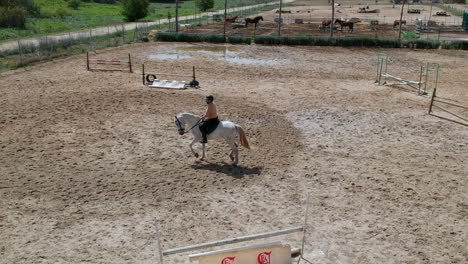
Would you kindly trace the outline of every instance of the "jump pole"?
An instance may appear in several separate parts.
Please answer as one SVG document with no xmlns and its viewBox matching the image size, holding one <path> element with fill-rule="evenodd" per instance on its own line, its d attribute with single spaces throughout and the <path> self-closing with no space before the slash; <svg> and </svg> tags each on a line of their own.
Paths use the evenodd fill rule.
<svg viewBox="0 0 468 264">
<path fill-rule="evenodd" d="M 437 97 L 436 93 L 437 91 L 437 87 L 435 87 L 431 98 L 428 114 L 431 115 L 436 116 L 442 119 L 449 121 L 466 126 L 468 126 L 468 124 L 455 120 L 444 117 L 433 113 L 433 107 L 435 107 L 441 110 L 442 111 L 452 115 L 468 123 L 468 119 L 450 111 L 440 106 L 433 104 L 436 102 L 452 106 L 457 107 L 468 110 L 468 106 L 466 106 L 458 104 L 451 102 L 443 101 L 446 100 L 451 100 L 446 98 Z M 440 98 L 444 100 L 436 99 Z"/>
<path fill-rule="evenodd" d="M 212 247 L 222 246 L 225 245 L 243 242 L 251 240 L 267 238 L 288 234 L 303 231 L 305 227 L 301 226 L 299 227 L 295 227 L 282 230 L 269 232 L 250 235 L 243 236 L 235 238 L 228 239 L 198 244 L 184 247 L 169 249 L 162 252 L 164 257 L 165 256 L 186 252 Z"/>
</svg>

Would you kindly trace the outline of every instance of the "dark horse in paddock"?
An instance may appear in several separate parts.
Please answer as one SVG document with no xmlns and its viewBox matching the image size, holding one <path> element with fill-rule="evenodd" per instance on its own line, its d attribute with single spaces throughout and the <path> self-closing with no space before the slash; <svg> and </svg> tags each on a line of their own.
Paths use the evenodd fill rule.
<svg viewBox="0 0 468 264">
<path fill-rule="evenodd" d="M 343 31 L 343 27 L 348 27 L 348 32 L 353 32 L 354 24 L 353 22 L 348 22 L 338 19 L 336 19 L 335 22 L 335 24 L 339 24 L 341 28 L 341 31 Z"/>
<path fill-rule="evenodd" d="M 262 16 L 258 16 L 253 19 L 249 18 L 246 18 L 245 21 L 246 27 L 248 27 L 248 24 L 254 24 L 256 29 L 258 22 L 259 24 L 260 19 L 262 21 L 264 20 Z"/>
<path fill-rule="evenodd" d="M 330 20 L 323 20 L 322 22 L 322 26 L 329 26 L 330 25 L 332 21 Z"/>
<path fill-rule="evenodd" d="M 400 25 L 400 20 L 395 20 L 393 26 L 394 29 L 395 27 Z M 401 25 L 406 25 L 406 20 L 401 20 Z"/>
<path fill-rule="evenodd" d="M 237 18 L 238 18 L 238 16 L 235 16 L 227 18 L 224 20 L 229 23 L 235 23 Z"/>
</svg>

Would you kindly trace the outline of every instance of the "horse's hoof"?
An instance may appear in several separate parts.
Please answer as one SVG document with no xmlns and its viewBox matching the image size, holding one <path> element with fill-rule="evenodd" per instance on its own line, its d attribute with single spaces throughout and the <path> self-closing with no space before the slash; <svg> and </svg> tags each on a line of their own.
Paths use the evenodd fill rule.
<svg viewBox="0 0 468 264">
<path fill-rule="evenodd" d="M 197 159 L 199 156 L 199 155 L 200 154 L 196 153 L 194 154 Z"/>
</svg>

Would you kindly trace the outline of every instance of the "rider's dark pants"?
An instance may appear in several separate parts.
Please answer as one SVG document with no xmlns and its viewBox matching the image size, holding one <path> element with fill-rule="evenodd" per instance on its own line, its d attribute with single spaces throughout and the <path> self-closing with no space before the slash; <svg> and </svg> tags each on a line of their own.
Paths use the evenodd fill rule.
<svg viewBox="0 0 468 264">
<path fill-rule="evenodd" d="M 210 119 L 205 119 L 200 125 L 199 127 L 201 132 L 202 132 L 202 143 L 207 143 L 207 135 L 214 131 L 217 127 L 219 123 L 219 121 L 218 117 Z"/>
</svg>

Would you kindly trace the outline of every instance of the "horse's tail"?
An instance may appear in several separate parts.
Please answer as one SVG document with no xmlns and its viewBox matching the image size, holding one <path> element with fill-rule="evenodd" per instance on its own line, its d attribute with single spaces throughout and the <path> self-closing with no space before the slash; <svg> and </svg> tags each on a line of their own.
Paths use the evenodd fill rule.
<svg viewBox="0 0 468 264">
<path fill-rule="evenodd" d="M 236 125 L 236 128 L 238 132 L 239 136 L 239 138 L 241 145 L 248 149 L 250 149 L 250 146 L 245 133 L 243 129 L 243 128 L 238 125 Z"/>
</svg>

